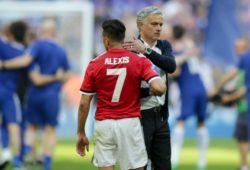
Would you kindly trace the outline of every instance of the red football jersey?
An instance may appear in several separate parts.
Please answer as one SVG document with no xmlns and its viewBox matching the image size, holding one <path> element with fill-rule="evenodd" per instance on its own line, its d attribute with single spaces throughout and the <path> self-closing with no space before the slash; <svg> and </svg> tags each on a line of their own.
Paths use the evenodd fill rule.
<svg viewBox="0 0 250 170">
<path fill-rule="evenodd" d="M 113 119 L 117 119 L 135 117 L 140 117 L 140 91 L 141 81 L 144 80 L 149 81 L 155 78 L 159 78 L 158 74 L 151 68 L 151 62 L 147 58 L 128 51 L 124 49 L 109 49 L 109 50 L 95 59 L 90 62 L 87 68 L 85 75 L 84 80 L 80 89 L 81 93 L 89 95 L 97 94 L 97 108 L 95 116 L 95 120 Z"/>
</svg>

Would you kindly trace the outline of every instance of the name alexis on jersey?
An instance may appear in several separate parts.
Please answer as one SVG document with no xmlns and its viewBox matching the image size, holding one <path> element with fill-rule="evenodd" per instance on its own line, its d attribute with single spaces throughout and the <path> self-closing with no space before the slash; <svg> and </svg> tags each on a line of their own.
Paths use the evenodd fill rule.
<svg viewBox="0 0 250 170">
<path fill-rule="evenodd" d="M 114 58 L 116 57 L 112 58 L 106 58 L 105 60 L 105 64 L 112 65 L 122 64 L 126 64 L 129 63 L 129 57 L 123 56 L 125 57 Z"/>
</svg>

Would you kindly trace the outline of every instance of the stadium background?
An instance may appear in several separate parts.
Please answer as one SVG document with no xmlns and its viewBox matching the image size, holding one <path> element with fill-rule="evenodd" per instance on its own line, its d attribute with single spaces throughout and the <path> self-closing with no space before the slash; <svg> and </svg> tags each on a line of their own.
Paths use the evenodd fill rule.
<svg viewBox="0 0 250 170">
<path fill-rule="evenodd" d="M 104 51 L 101 38 L 101 29 L 100 25 L 103 20 L 110 18 L 119 18 L 127 25 L 127 37 L 129 38 L 137 34 L 135 19 L 136 12 L 142 8 L 149 5 L 155 5 L 161 8 L 165 16 L 165 24 L 162 38 L 168 37 L 168 28 L 172 25 L 179 23 L 183 24 L 187 27 L 189 35 L 196 41 L 199 47 L 203 49 L 203 56 L 210 65 L 215 74 L 221 75 L 236 62 L 236 58 L 233 43 L 236 37 L 240 35 L 250 36 L 250 0 L 139 0 L 95 0 L 91 1 L 71 0 L 67 0 L 63 1 L 57 0 L 38 1 L 34 0 L 2 0 L 0 3 L 0 29 L 6 24 L 14 20 L 23 19 L 29 23 L 35 32 L 41 20 L 47 17 L 51 17 L 56 19 L 59 30 L 59 41 L 63 43 L 69 54 L 72 67 L 74 74 L 64 87 L 62 94 L 62 107 L 60 117 L 60 125 L 58 130 L 58 134 L 60 138 L 59 146 L 55 154 L 56 161 L 54 167 L 60 170 L 69 169 L 72 161 L 80 166 L 73 169 L 82 169 L 91 170 L 89 163 L 91 153 L 80 164 L 81 160 L 74 151 L 74 142 L 76 135 L 77 107 L 80 95 L 78 91 L 84 71 L 89 60 L 93 58 Z M 237 156 L 235 143 L 233 142 L 232 137 L 236 116 L 235 108 L 227 108 L 216 106 L 211 106 L 208 112 L 208 121 L 207 123 L 212 142 L 210 146 L 209 156 L 209 165 L 212 170 L 221 170 L 232 165 L 237 166 Z M 188 120 L 186 135 L 189 139 L 182 154 L 182 158 L 185 166 L 184 170 L 194 167 L 197 154 L 195 150 L 195 119 L 192 118 Z M 171 128 L 174 124 L 175 118 L 178 114 L 178 109 L 172 106 L 178 105 L 178 98 L 174 97 L 176 93 L 173 87 L 173 92 L 169 97 L 176 99 L 171 102 L 170 109 L 170 122 Z M 93 106 L 88 124 L 88 135 L 91 136 L 93 128 L 92 124 L 94 110 Z M 47 6 L 45 10 L 39 9 L 42 5 Z M 220 76 L 216 76 L 215 80 L 220 78 Z M 20 10 L 23 5 L 24 10 Z M 58 5 L 62 7 L 57 9 Z"/>
</svg>

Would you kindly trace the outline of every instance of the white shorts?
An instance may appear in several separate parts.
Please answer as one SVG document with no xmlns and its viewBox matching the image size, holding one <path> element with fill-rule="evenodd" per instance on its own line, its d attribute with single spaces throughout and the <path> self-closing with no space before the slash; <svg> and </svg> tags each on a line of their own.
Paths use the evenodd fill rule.
<svg viewBox="0 0 250 170">
<path fill-rule="evenodd" d="M 119 119 L 117 120 L 111 119 L 100 121 L 95 120 L 94 135 L 94 142 L 95 144 L 94 149 L 93 164 L 98 167 L 106 167 L 113 166 L 117 163 L 119 163 L 121 170 L 125 170 L 134 169 L 145 166 L 148 160 L 146 151 L 145 146 L 143 134 L 141 124 L 139 118 L 128 118 L 124 119 Z"/>
</svg>

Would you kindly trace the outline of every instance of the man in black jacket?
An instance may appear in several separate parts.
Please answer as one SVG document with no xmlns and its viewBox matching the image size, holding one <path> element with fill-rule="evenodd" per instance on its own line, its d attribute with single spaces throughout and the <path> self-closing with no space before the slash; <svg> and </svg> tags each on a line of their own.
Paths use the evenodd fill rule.
<svg viewBox="0 0 250 170">
<path fill-rule="evenodd" d="M 149 90 L 149 86 L 144 82 L 142 82 L 141 87 L 141 111 L 142 117 L 141 121 L 143 126 L 144 133 L 144 137 L 148 156 L 150 160 L 145 170 L 151 167 L 155 170 L 171 170 L 171 156 L 170 133 L 168 122 L 168 92 L 160 97 L 151 96 Z M 168 78 L 167 73 L 172 73 L 176 70 L 176 65 L 174 57 L 171 53 L 172 53 L 172 49 L 170 43 L 166 41 L 159 39 L 162 30 L 163 20 L 163 16 L 161 11 L 157 7 L 151 6 L 143 9 L 137 13 L 137 25 L 140 34 L 138 38 L 134 38 L 124 43 L 124 48 L 133 51 L 144 54 L 147 58 L 151 60 L 152 66 L 161 76 L 166 82 L 168 85 Z"/>
</svg>

